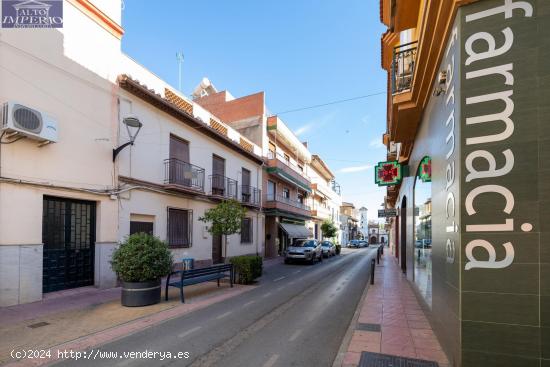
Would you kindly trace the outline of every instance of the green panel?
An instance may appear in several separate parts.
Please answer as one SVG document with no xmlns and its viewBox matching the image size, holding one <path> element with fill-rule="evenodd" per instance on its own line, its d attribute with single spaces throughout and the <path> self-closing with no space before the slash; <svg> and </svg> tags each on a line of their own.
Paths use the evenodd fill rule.
<svg viewBox="0 0 550 367">
<path fill-rule="evenodd" d="M 462 316 L 464 320 L 489 322 L 498 323 L 506 323 L 539 326 L 539 295 L 498 294 L 494 293 L 479 293 L 463 292 L 462 296 L 463 312 Z"/>
<path fill-rule="evenodd" d="M 525 358 L 503 354 L 495 354 L 478 351 L 463 351 L 462 367 L 540 367 L 540 362 L 538 358 Z"/>
<path fill-rule="evenodd" d="M 540 346 L 540 328 L 536 327 L 476 322 L 462 321 L 462 346 L 464 350 L 501 354 L 513 355 L 530 358 L 540 358 L 541 349 Z"/>
</svg>

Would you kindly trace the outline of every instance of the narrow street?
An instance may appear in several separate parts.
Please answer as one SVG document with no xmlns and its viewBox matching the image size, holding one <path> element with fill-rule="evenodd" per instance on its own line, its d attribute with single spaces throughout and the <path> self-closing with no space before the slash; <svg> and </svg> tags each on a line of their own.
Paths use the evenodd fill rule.
<svg viewBox="0 0 550 367">
<path fill-rule="evenodd" d="M 278 264 L 267 268 L 257 288 L 242 295 L 150 328 L 101 347 L 101 351 L 115 351 L 119 353 L 135 351 L 190 352 L 190 358 L 173 360 L 143 359 L 126 359 L 118 357 L 117 363 L 111 359 L 93 360 L 64 360 L 57 365 L 66 366 L 96 365 L 111 366 L 223 366 L 300 366 L 304 365 L 331 366 L 368 280 L 370 259 L 377 253 L 372 249 L 347 250 L 344 255 L 327 259 L 313 266 L 297 264 L 290 265 Z"/>
</svg>

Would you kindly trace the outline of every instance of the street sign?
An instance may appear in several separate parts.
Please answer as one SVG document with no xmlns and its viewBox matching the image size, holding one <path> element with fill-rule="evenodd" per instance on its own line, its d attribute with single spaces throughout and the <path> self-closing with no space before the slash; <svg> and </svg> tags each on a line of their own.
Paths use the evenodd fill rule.
<svg viewBox="0 0 550 367">
<path fill-rule="evenodd" d="M 382 210 L 378 210 L 378 216 L 379 218 L 390 217 L 396 217 L 397 215 L 397 209 L 380 209 Z"/>
</svg>

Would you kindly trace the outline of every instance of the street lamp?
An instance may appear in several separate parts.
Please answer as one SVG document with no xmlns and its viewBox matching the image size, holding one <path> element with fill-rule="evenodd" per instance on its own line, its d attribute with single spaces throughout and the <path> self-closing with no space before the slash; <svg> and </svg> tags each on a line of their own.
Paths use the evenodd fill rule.
<svg viewBox="0 0 550 367">
<path fill-rule="evenodd" d="M 140 130 L 143 125 L 138 118 L 133 116 L 130 116 L 123 119 L 123 123 L 126 127 L 130 141 L 120 146 L 113 150 L 113 162 L 115 161 L 116 157 L 123 149 L 129 145 L 133 145 L 136 138 Z"/>
</svg>

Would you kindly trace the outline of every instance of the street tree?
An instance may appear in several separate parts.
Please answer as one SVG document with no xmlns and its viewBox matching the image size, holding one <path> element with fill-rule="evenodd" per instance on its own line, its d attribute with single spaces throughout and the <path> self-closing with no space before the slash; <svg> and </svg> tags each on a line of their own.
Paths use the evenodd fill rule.
<svg viewBox="0 0 550 367">
<path fill-rule="evenodd" d="M 227 258 L 227 237 L 236 233 L 240 233 L 242 221 L 245 216 L 246 210 L 238 201 L 232 199 L 228 200 L 221 201 L 217 206 L 206 211 L 203 217 L 199 217 L 199 220 L 209 224 L 207 231 L 213 235 L 218 235 L 223 236 L 224 240 L 225 254 L 225 258 Z"/>
<path fill-rule="evenodd" d="M 329 238 L 333 238 L 336 236 L 338 229 L 331 220 L 326 220 L 322 223 L 321 228 L 323 235 L 323 237 Z"/>
</svg>

